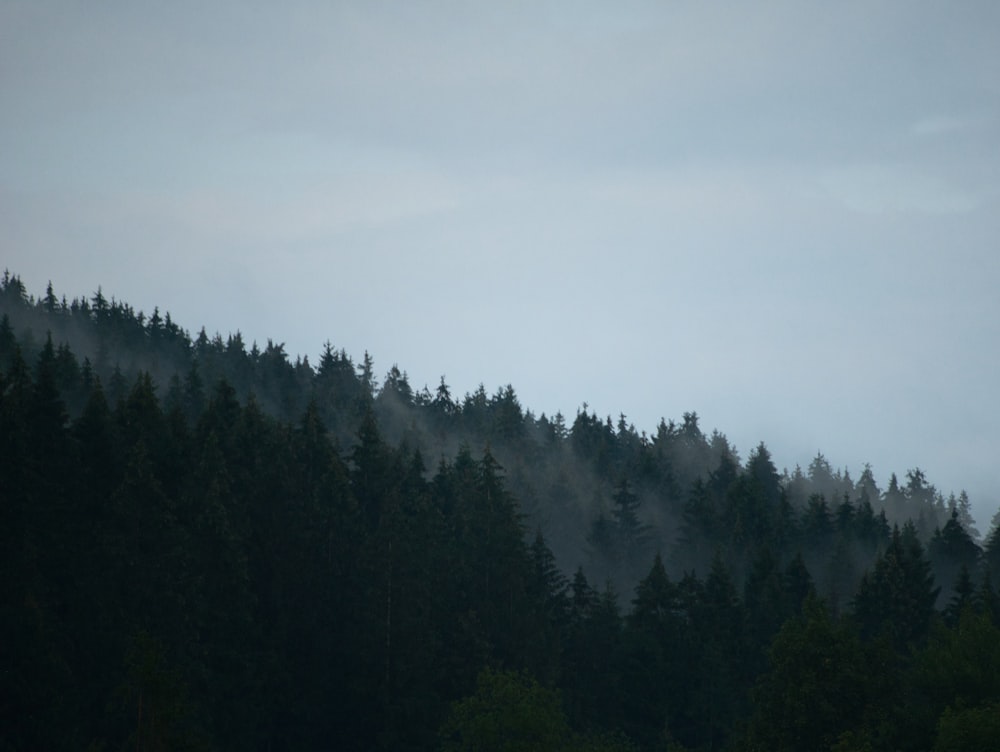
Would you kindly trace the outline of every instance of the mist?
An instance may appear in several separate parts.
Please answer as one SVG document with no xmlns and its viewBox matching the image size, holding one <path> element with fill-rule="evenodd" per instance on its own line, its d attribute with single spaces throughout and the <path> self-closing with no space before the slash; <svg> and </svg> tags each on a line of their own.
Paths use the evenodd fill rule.
<svg viewBox="0 0 1000 752">
<path fill-rule="evenodd" d="M 979 0 L 948 8 L 902 2 L 714 8 L 693 3 L 412 5 L 396 2 L 190 7 L 13 0 L 0 6 L 0 374 L 0 470 L 5 664 L 19 693 L 0 693 L 14 748 L 328 749 L 490 749 L 478 720 L 487 716 L 541 749 L 926 749 L 996 728 L 997 614 L 1000 425 L 1000 150 L 1000 5 Z M 987 672 L 978 684 L 957 678 L 958 655 Z M 795 669 L 835 666 L 820 687 Z"/>
</svg>

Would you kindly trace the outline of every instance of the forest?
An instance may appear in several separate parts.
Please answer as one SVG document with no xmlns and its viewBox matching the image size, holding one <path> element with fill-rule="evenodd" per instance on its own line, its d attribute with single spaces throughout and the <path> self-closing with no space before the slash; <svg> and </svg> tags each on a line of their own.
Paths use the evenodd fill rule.
<svg viewBox="0 0 1000 752">
<path fill-rule="evenodd" d="M 534 414 L 509 385 L 454 395 L 443 376 L 436 387 L 414 386 L 397 364 L 378 375 L 373 359 L 325 344 L 315 365 L 273 341 L 247 344 L 240 333 L 193 335 L 156 307 L 149 315 L 98 291 L 84 296 L 34 295 L 8 270 L 0 290 L 0 750 L 519 750 L 948 751 L 1000 749 L 1000 516 L 980 533 L 965 492 L 945 497 L 917 467 L 879 486 L 869 465 L 855 478 L 818 453 L 807 469 L 779 470 L 764 442 L 742 457 L 720 431 L 704 432 L 695 411 L 640 432 L 625 415 L 600 417 L 583 405 L 574 416 Z"/>
</svg>

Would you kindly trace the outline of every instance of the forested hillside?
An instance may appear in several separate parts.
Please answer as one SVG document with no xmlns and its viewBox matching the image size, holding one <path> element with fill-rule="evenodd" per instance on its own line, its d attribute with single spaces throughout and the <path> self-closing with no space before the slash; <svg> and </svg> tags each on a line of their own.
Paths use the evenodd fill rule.
<svg viewBox="0 0 1000 752">
<path fill-rule="evenodd" d="M 926 750 L 997 749 L 1000 724 L 1000 529 L 977 532 L 966 494 L 944 498 L 916 467 L 880 488 L 869 466 L 854 479 L 818 454 L 808 468 L 780 473 L 763 442 L 742 459 L 721 432 L 705 434 L 694 411 L 642 433 L 625 417 L 598 417 L 584 406 L 572 417 L 532 413 L 509 386 L 454 396 L 446 382 L 417 388 L 395 364 L 381 377 L 367 352 L 359 360 L 327 343 L 315 366 L 273 342 L 247 344 L 239 333 L 193 336 L 165 313 L 145 314 L 98 291 L 89 297 L 31 296 L 15 274 L 0 282 L 0 714 L 3 749 L 358 749 Z"/>
</svg>

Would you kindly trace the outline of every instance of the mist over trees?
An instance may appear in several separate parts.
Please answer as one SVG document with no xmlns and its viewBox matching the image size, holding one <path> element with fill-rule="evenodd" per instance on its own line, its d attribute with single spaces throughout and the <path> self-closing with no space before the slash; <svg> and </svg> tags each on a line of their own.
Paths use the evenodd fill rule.
<svg viewBox="0 0 1000 752">
<path fill-rule="evenodd" d="M 381 377 L 367 352 L 358 360 L 327 342 L 316 364 L 289 356 L 281 343 L 247 344 L 240 334 L 191 334 L 158 308 L 150 316 L 98 291 L 84 298 L 29 295 L 18 276 L 6 272 L 0 282 L 0 583 L 0 712 L 6 749 L 404 749 L 883 750 L 975 749 L 1000 716 L 1000 531 L 995 519 L 981 536 L 964 492 L 945 498 L 917 467 L 879 487 L 869 465 L 854 479 L 818 454 L 806 469 L 779 472 L 764 442 L 742 458 L 719 431 L 706 435 L 694 411 L 642 433 L 624 416 L 600 418 L 584 405 L 574 417 L 535 415 L 509 386 L 455 396 L 446 381 L 416 388 L 397 364 Z"/>
</svg>

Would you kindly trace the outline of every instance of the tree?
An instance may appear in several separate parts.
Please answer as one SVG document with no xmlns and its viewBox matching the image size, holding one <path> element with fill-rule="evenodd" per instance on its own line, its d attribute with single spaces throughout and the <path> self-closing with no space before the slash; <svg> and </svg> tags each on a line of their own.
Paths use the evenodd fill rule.
<svg viewBox="0 0 1000 752">
<path fill-rule="evenodd" d="M 918 467 L 908 471 L 906 475 L 907 484 L 904 490 L 904 494 L 908 499 L 912 503 L 929 507 L 935 503 L 936 491 L 933 485 L 928 484 L 926 476 Z"/>
<path fill-rule="evenodd" d="M 510 656 L 515 646 L 528 637 L 519 610 L 525 599 L 525 586 L 530 565 L 524 543 L 524 530 L 515 500 L 507 490 L 502 480 L 503 469 L 487 448 L 477 466 L 475 492 L 462 512 L 469 542 L 474 546 L 469 559 L 484 596 L 481 613 L 489 629 L 491 640 L 501 656 Z"/>
<path fill-rule="evenodd" d="M 644 564 L 650 541 L 651 528 L 638 518 L 639 498 L 630 488 L 627 478 L 623 476 L 612 497 L 612 515 L 617 543 L 626 571 L 630 573 Z"/>
<path fill-rule="evenodd" d="M 794 613 L 800 613 L 810 597 L 815 598 L 816 593 L 813 581 L 809 571 L 801 555 L 797 554 L 787 565 L 783 574 L 783 582 L 790 607 Z"/>
<path fill-rule="evenodd" d="M 213 429 L 201 438 L 194 465 L 193 482 L 187 492 L 186 507 L 191 518 L 187 530 L 190 534 L 188 555 L 196 586 L 188 590 L 190 602 L 188 616 L 196 626 L 204 653 L 203 664 L 206 674 L 204 703 L 210 708 L 218 736 L 241 746 L 249 745 L 256 731 L 253 712 L 253 675 L 247 659 L 255 644 L 253 619 L 255 603 L 251 593 L 246 537 L 249 533 L 244 504 L 233 493 L 232 467 L 223 454 L 218 437 Z M 244 705 L 233 704 L 229 698 L 235 694 L 241 694 L 249 701 Z"/>
<path fill-rule="evenodd" d="M 971 502 L 968 495 L 964 489 L 960 493 L 958 498 L 954 500 L 954 495 L 950 498 L 955 501 L 949 503 L 949 508 L 953 508 L 957 510 L 959 522 L 972 539 L 974 541 L 978 543 L 982 537 L 977 527 L 971 511 Z"/>
<path fill-rule="evenodd" d="M 912 524 L 908 523 L 901 532 L 898 527 L 894 528 L 888 549 L 878 558 L 873 569 L 864 575 L 853 603 L 855 616 L 864 636 L 871 637 L 883 632 L 887 633 L 895 647 L 901 650 L 921 642 L 928 633 L 935 604 L 940 588 L 935 587 L 930 566 Z"/>
<path fill-rule="evenodd" d="M 569 727 L 562 712 L 558 693 L 543 687 L 528 675 L 486 669 L 479 674 L 474 694 L 453 704 L 449 714 L 441 730 L 441 748 L 443 752 L 478 752 L 488 750 L 499 752 L 551 752 L 565 749 L 570 739 Z"/>
<path fill-rule="evenodd" d="M 535 624 L 530 628 L 534 636 L 527 646 L 529 665 L 535 675 L 552 682 L 557 678 L 562 648 L 561 637 L 567 624 L 569 605 L 567 593 L 569 586 L 567 580 L 558 567 L 553 554 L 539 528 L 528 552 L 532 571 L 528 581 L 528 596 Z"/>
<path fill-rule="evenodd" d="M 914 692 L 908 723 L 916 728 L 925 727 L 928 732 L 932 731 L 934 722 L 948 708 L 979 708 L 995 704 L 1000 694 L 1000 630 L 986 614 L 978 614 L 968 609 L 962 613 L 956 628 L 937 627 L 925 647 L 915 657 L 911 680 Z"/>
<path fill-rule="evenodd" d="M 591 524 L 587 538 L 587 542 L 590 548 L 590 555 L 593 562 L 607 577 L 613 577 L 617 572 L 620 561 L 620 555 L 615 527 L 612 520 L 601 510 Z"/>
<path fill-rule="evenodd" d="M 357 436 L 357 441 L 350 455 L 352 468 L 351 477 L 353 492 L 369 530 L 373 531 L 378 527 L 388 493 L 391 477 L 390 466 L 393 460 L 390 450 L 382 438 L 375 415 L 372 411 L 368 410 L 363 418 Z"/>
<path fill-rule="evenodd" d="M 833 522 L 827 502 L 824 496 L 820 494 L 814 494 L 809 497 L 802 521 L 801 528 L 806 545 L 810 548 L 825 547 L 834 531 Z"/>
<path fill-rule="evenodd" d="M 1000 701 L 974 708 L 947 708 L 938 722 L 937 736 L 932 752 L 968 752 L 972 750 L 985 750 L 994 748 L 1000 736 Z"/>
<path fill-rule="evenodd" d="M 891 473 L 889 484 L 887 488 L 882 495 L 881 500 L 882 507 L 889 519 L 895 521 L 908 518 L 907 509 L 907 501 L 903 491 L 900 487 L 898 479 L 895 473 Z"/>
<path fill-rule="evenodd" d="M 1000 582 L 1000 511 L 999 509 L 985 542 L 983 554 L 983 561 L 984 567 L 989 573 L 994 581 Z"/>
<path fill-rule="evenodd" d="M 957 624 L 963 611 L 972 607 L 975 599 L 975 587 L 968 569 L 964 564 L 960 569 L 952 590 L 953 594 L 946 607 L 944 613 L 945 620 L 950 625 Z"/>
<path fill-rule="evenodd" d="M 780 478 L 771 460 L 770 453 L 762 442 L 752 453 L 745 469 L 734 482 L 730 483 L 725 493 L 724 511 L 721 516 L 721 527 L 731 544 L 726 546 L 727 561 L 732 566 L 741 568 L 758 548 L 766 546 L 777 552 L 783 552 L 794 532 L 794 521 L 791 510 L 780 484 Z"/>
<path fill-rule="evenodd" d="M 508 384 L 507 386 L 499 390 L 491 400 L 489 409 L 492 417 L 490 434 L 506 445 L 516 444 L 524 439 L 525 433 L 525 423 L 523 410 L 512 385 Z"/>
<path fill-rule="evenodd" d="M 127 677 L 120 692 L 124 699 L 127 711 L 133 718 L 133 729 L 128 740 L 130 746 L 143 750 L 197 749 L 208 747 L 203 731 L 192 729 L 193 713 L 188 694 L 188 689 L 179 670 L 171 662 L 161 641 L 152 636 L 144 629 L 139 629 L 131 639 L 126 657 Z"/>
<path fill-rule="evenodd" d="M 362 362 L 358 367 L 358 375 L 366 400 L 373 400 L 378 389 L 377 380 L 374 375 L 374 361 L 366 349 Z"/>
<path fill-rule="evenodd" d="M 676 591 L 665 571 L 661 557 L 658 553 L 649 572 L 638 584 L 631 614 L 627 617 L 623 645 L 622 707 L 627 734 L 644 745 L 654 745 L 671 716 L 676 715 L 678 702 L 685 696 L 686 683 L 680 660 L 684 645 L 684 626 Z"/>
<path fill-rule="evenodd" d="M 651 539 L 651 528 L 639 520 L 638 511 L 640 503 L 638 496 L 632 491 L 627 479 L 623 476 L 613 493 L 610 515 L 601 510 L 591 524 L 587 538 L 593 562 L 605 575 L 618 583 L 635 581 L 646 563 Z"/>
<path fill-rule="evenodd" d="M 591 678 L 590 667 L 595 657 L 590 644 L 589 624 L 598 603 L 598 595 L 588 582 L 582 568 L 578 566 L 569 588 L 569 600 L 562 665 L 561 684 L 566 694 L 566 707 L 571 721 L 578 726 L 586 717 L 592 701 L 588 688 Z"/>
<path fill-rule="evenodd" d="M 1000 597 L 993 587 L 991 574 L 989 570 L 985 570 L 982 575 L 982 578 L 979 586 L 975 593 L 973 603 L 977 612 L 984 614 L 993 621 L 995 625 L 1000 626 Z"/>
<path fill-rule="evenodd" d="M 716 555 L 691 614 L 691 626 L 696 642 L 697 665 L 687 669 L 698 678 L 689 694 L 689 737 L 682 736 L 678 728 L 678 738 L 683 742 L 711 748 L 721 748 L 742 712 L 743 697 L 752 662 L 748 660 L 744 630 L 745 616 L 730 571 L 720 555 Z"/>
<path fill-rule="evenodd" d="M 875 480 L 874 475 L 874 471 L 869 463 L 865 463 L 861 474 L 855 485 L 854 492 L 859 504 L 864 501 L 873 505 L 878 502 L 881 497 L 882 493 Z"/>
<path fill-rule="evenodd" d="M 770 508 L 776 507 L 782 494 L 780 486 L 780 477 L 774 465 L 769 451 L 762 441 L 751 453 L 748 461 L 746 470 L 748 475 L 759 488 L 763 494 L 765 504 Z"/>
<path fill-rule="evenodd" d="M 831 465 L 821 452 L 817 452 L 816 456 L 810 463 L 808 470 L 808 476 L 813 493 L 828 498 L 834 498 L 837 493 L 839 485 L 838 481 L 839 475 L 835 477 Z"/>
<path fill-rule="evenodd" d="M 395 363 L 386 375 L 385 380 L 376 402 L 381 402 L 392 398 L 396 407 L 412 405 L 414 397 L 413 390 L 409 382 L 407 374 L 399 369 Z"/>
<path fill-rule="evenodd" d="M 753 693 L 754 707 L 749 726 L 749 748 L 778 752 L 829 749 L 844 732 L 860 727 L 872 690 L 867 663 L 860 641 L 847 628 L 833 620 L 824 606 L 816 600 L 809 600 L 803 614 L 786 622 L 776 637 L 770 652 L 771 670 L 762 677 Z"/>
<path fill-rule="evenodd" d="M 758 674 L 766 665 L 766 649 L 786 619 L 794 613 L 784 585 L 781 569 L 768 547 L 758 550 L 744 584 L 744 605 L 746 637 L 750 652 L 748 662 L 753 672 Z"/>
<path fill-rule="evenodd" d="M 685 568 L 704 570 L 719 543 L 724 526 L 719 495 L 704 479 L 699 478 L 692 486 L 684 506 L 679 543 L 673 553 L 674 559 L 684 559 L 679 563 Z"/>
<path fill-rule="evenodd" d="M 938 581 L 948 586 L 944 593 L 945 599 L 950 598 L 952 593 L 951 585 L 956 579 L 961 569 L 965 569 L 969 573 L 977 570 L 982 551 L 961 523 L 957 507 L 953 507 L 948 520 L 943 527 L 936 530 L 928 548 L 931 561 Z"/>
</svg>

